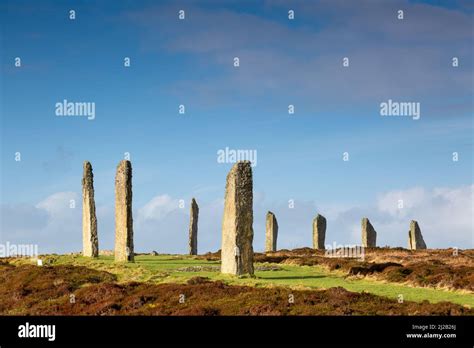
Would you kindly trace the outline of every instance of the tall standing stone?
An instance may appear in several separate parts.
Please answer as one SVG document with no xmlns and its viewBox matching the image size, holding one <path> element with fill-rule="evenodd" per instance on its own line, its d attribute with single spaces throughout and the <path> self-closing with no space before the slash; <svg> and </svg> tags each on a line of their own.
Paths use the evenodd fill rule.
<svg viewBox="0 0 474 348">
<path fill-rule="evenodd" d="M 325 249 L 325 245 L 326 225 L 327 227 L 326 219 L 325 217 L 319 214 L 313 220 L 313 248 L 316 249 L 324 250 Z"/>
<path fill-rule="evenodd" d="M 115 261 L 134 261 L 133 227 L 132 210 L 132 171 L 131 162 L 127 160 L 122 160 L 117 167 L 117 170 L 115 180 Z"/>
<path fill-rule="evenodd" d="M 190 255 L 197 255 L 197 242 L 198 224 L 198 220 L 199 208 L 194 198 L 192 198 L 191 206 L 190 211 L 189 237 L 189 251 Z"/>
<path fill-rule="evenodd" d="M 368 218 L 363 218 L 361 222 L 362 238 L 362 246 L 365 247 L 376 247 L 376 240 L 377 234 L 375 230 L 370 222 Z"/>
<path fill-rule="evenodd" d="M 224 212 L 222 227 L 221 268 L 222 273 L 237 275 L 247 274 L 254 275 L 253 258 L 253 193 L 252 170 L 251 165 L 249 161 L 242 161 L 236 163 L 228 173 L 227 178 L 225 195 Z"/>
<path fill-rule="evenodd" d="M 82 192 L 82 218 L 83 240 L 83 256 L 92 257 L 98 257 L 99 250 L 98 246 L 97 223 L 95 205 L 94 196 L 93 175 L 91 163 L 86 160 L 83 165 Z"/>
<path fill-rule="evenodd" d="M 272 252 L 277 250 L 277 245 L 278 225 L 277 220 L 275 216 L 272 212 L 269 211 L 266 216 L 266 230 L 265 251 L 268 252 Z"/>
<path fill-rule="evenodd" d="M 410 229 L 408 235 L 408 248 L 412 250 L 424 249 L 428 249 L 427 248 L 422 235 L 418 224 L 417 221 L 413 220 L 410 223 Z"/>
</svg>

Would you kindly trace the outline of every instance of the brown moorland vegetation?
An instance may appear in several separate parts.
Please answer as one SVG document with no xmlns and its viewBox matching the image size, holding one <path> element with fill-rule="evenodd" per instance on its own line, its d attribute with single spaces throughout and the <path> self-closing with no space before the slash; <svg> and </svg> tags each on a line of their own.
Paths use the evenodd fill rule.
<svg viewBox="0 0 474 348">
<path fill-rule="evenodd" d="M 363 261 L 354 258 L 326 257 L 324 251 L 307 248 L 301 248 L 290 250 L 280 250 L 275 252 L 261 253 L 255 253 L 255 262 L 262 262 L 312 266 L 313 265 L 320 265 L 332 270 L 338 270 L 346 272 L 348 276 L 368 276 L 392 282 L 406 283 L 417 286 L 474 291 L 474 250 L 459 250 L 456 256 L 453 249 L 433 250 L 428 249 L 413 251 L 401 248 L 369 248 L 365 250 L 365 256 Z M 220 259 L 220 251 L 201 255 L 200 258 L 215 261 Z"/>
<path fill-rule="evenodd" d="M 279 287 L 265 288 L 227 285 L 219 281 L 212 282 L 205 278 L 199 277 L 192 278 L 185 284 L 115 283 L 115 277 L 109 273 L 76 266 L 35 267 L 27 265 L 15 266 L 5 263 L 0 263 L 0 314 L 5 315 L 474 315 L 474 310 L 455 304 L 444 302 L 433 304 L 426 301 L 420 303 L 406 301 L 402 303 L 386 298 L 366 293 L 354 293 L 341 288 L 331 288 L 327 290 L 293 290 Z M 185 296 L 185 303 L 178 302 L 181 294 Z M 294 304 L 288 301 L 290 293 L 294 296 Z M 73 294 L 74 301 L 70 301 Z"/>
</svg>

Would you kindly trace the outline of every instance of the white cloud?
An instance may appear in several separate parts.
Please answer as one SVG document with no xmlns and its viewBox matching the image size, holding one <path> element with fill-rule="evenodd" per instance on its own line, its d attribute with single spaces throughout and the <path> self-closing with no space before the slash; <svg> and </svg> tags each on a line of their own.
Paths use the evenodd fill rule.
<svg viewBox="0 0 474 348">
<path fill-rule="evenodd" d="M 74 209 L 82 202 L 78 199 L 79 195 L 74 192 L 59 192 L 49 196 L 37 204 L 36 203 L 36 208 L 44 210 L 49 213 L 52 219 L 56 219 L 58 218 L 63 219 L 67 216 L 74 215 Z"/>
<path fill-rule="evenodd" d="M 74 192 L 59 192 L 49 196 L 35 205 L 29 204 L 25 204 L 13 206 L 7 205 L 2 205 L 1 215 L 2 217 L 2 240 L 20 244 L 37 244 L 39 253 L 58 252 L 67 252 L 80 249 L 81 235 L 81 209 L 79 195 Z M 73 199 L 74 204 L 70 205 Z"/>
<path fill-rule="evenodd" d="M 420 187 L 417 187 L 402 191 L 391 191 L 382 195 L 378 198 L 377 205 L 378 210 L 388 213 L 393 216 L 398 216 L 400 215 L 405 216 L 406 212 L 419 205 L 426 199 L 426 193 L 424 189 Z M 399 201 L 401 201 L 403 205 L 403 209 L 399 209 Z"/>
<path fill-rule="evenodd" d="M 419 187 L 396 191 L 391 191 L 379 196 L 372 214 L 368 208 L 366 212 L 379 234 L 379 245 L 398 245 L 406 247 L 410 219 L 417 220 L 419 224 L 428 247 L 439 248 L 453 247 L 466 248 L 473 248 L 473 200 L 474 184 L 453 188 L 442 187 L 429 190 Z M 402 209 L 398 208 L 398 199 L 403 199 L 404 205 Z"/>
<path fill-rule="evenodd" d="M 138 221 L 151 220 L 158 220 L 162 219 L 167 215 L 174 210 L 179 209 L 179 202 L 177 199 L 173 199 L 168 195 L 160 195 L 155 197 L 138 210 Z"/>
</svg>

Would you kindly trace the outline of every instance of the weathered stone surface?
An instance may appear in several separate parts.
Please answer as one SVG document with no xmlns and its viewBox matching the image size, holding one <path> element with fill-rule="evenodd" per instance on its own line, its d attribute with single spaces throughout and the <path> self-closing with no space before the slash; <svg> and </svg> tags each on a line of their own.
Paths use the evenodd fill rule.
<svg viewBox="0 0 474 348">
<path fill-rule="evenodd" d="M 275 251 L 277 250 L 277 245 L 278 225 L 277 220 L 275 216 L 272 212 L 269 211 L 266 216 L 266 231 L 265 250 L 266 252 Z"/>
<path fill-rule="evenodd" d="M 92 257 L 98 257 L 99 253 L 97 229 L 97 223 L 95 205 L 94 196 L 93 175 L 91 163 L 86 160 L 83 165 L 82 192 L 82 219 L 83 241 L 83 256 Z"/>
<path fill-rule="evenodd" d="M 408 235 L 408 249 L 414 250 L 423 249 L 427 249 L 427 248 L 422 236 L 421 231 L 417 222 L 418 221 L 412 220 L 410 223 L 410 229 Z"/>
<path fill-rule="evenodd" d="M 327 225 L 325 217 L 319 214 L 313 220 L 313 248 L 316 249 L 324 250 L 325 249 L 325 245 L 326 225 Z"/>
<path fill-rule="evenodd" d="M 134 261 L 133 225 L 132 210 L 132 171 L 131 162 L 127 160 L 122 160 L 117 167 L 115 182 L 115 261 Z"/>
<path fill-rule="evenodd" d="M 361 222 L 362 236 L 362 246 L 365 247 L 376 247 L 376 240 L 377 234 L 375 230 L 369 220 L 369 219 L 364 217 Z"/>
<path fill-rule="evenodd" d="M 197 240 L 198 226 L 198 222 L 199 208 L 194 198 L 192 198 L 192 200 L 190 209 L 190 213 L 189 236 L 189 251 L 190 255 L 197 255 Z"/>
<path fill-rule="evenodd" d="M 235 275 L 254 274 L 253 259 L 253 188 L 251 163 L 248 161 L 242 161 L 235 164 L 230 171 L 227 176 L 224 211 L 222 230 L 221 265 L 221 272 Z"/>
</svg>

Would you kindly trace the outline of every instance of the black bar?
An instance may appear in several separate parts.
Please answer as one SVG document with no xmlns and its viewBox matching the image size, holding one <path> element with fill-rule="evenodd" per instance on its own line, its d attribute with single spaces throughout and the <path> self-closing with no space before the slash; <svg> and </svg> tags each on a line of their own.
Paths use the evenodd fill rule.
<svg viewBox="0 0 474 348">
<path fill-rule="evenodd" d="M 351 317 L 347 316 L 321 317 L 149 317 L 127 316 L 90 317 L 80 316 L 73 317 L 59 316 L 51 317 L 41 316 L 0 316 L 0 344 L 2 348 L 14 345 L 63 344 L 89 344 L 112 345 L 123 344 L 136 346 L 140 344 L 178 344 L 195 345 L 204 344 L 209 345 L 223 343 L 246 344 L 250 343 L 263 345 L 270 344 L 307 344 L 356 345 L 397 344 L 423 346 L 445 345 L 450 347 L 459 345 L 472 347 L 474 340 L 474 317 L 430 317 L 424 316 L 394 317 Z M 47 338 L 19 338 L 19 325 L 28 323 L 37 325 L 55 325 L 55 340 L 50 343 Z M 456 338 L 406 338 L 410 334 L 456 334 Z M 414 329 L 412 325 L 426 326 L 426 330 Z"/>
</svg>

